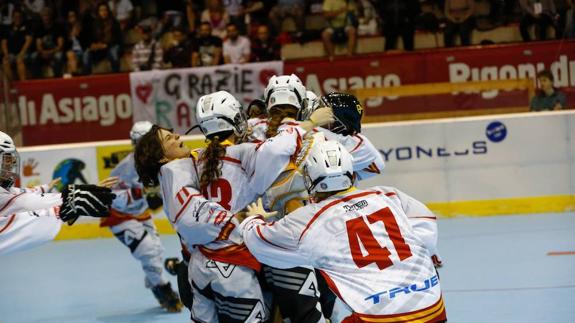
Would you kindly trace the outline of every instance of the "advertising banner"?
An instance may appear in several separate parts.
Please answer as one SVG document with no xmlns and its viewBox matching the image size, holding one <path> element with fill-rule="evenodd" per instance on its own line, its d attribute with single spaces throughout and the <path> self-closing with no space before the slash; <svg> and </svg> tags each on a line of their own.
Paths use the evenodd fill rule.
<svg viewBox="0 0 575 323">
<path fill-rule="evenodd" d="M 68 184 L 93 184 L 98 182 L 98 176 L 96 164 L 96 150 L 92 147 L 58 148 L 47 147 L 42 149 L 29 149 L 23 148 L 19 150 L 21 161 L 21 172 L 20 185 L 23 187 L 33 187 L 38 185 L 50 183 L 54 179 L 61 178 L 61 183 L 55 187 L 58 191 Z"/>
<path fill-rule="evenodd" d="M 420 83 L 481 81 L 526 78 L 535 79 L 537 72 L 543 69 L 549 69 L 555 74 L 555 86 L 566 92 L 568 105 L 575 108 L 575 41 L 564 42 L 538 42 L 477 48 L 463 48 L 391 54 L 382 54 L 338 59 L 333 63 L 323 59 L 285 62 L 285 72 L 298 74 L 309 90 L 323 94 L 338 90 L 345 91 L 359 88 L 388 87 Z M 395 98 L 373 98 L 366 102 L 368 116 L 462 110 L 484 109 L 508 107 L 523 107 L 527 110 L 529 103 L 527 90 L 495 91 L 497 90 L 480 93 L 457 94 Z"/>
<path fill-rule="evenodd" d="M 196 101 L 203 95 L 213 92 L 223 90 L 228 91 L 236 97 L 242 105 L 246 105 L 254 99 L 262 96 L 270 76 L 283 73 L 283 64 L 280 60 L 276 62 L 255 63 L 239 65 L 227 65 L 208 67 L 137 72 L 130 74 L 130 80 L 134 111 L 134 121 L 148 120 L 167 128 L 172 128 L 179 133 L 184 133 L 191 127 L 195 125 L 195 119 L 194 114 Z"/>
<path fill-rule="evenodd" d="M 364 134 L 371 139 L 386 161 L 386 167 L 383 175 L 367 181 L 361 186 L 380 185 L 396 186 L 424 202 L 443 202 L 568 195 L 575 195 L 575 112 L 549 112 L 534 114 L 525 113 L 511 115 L 414 122 L 402 122 L 367 125 Z"/>
<path fill-rule="evenodd" d="M 16 82 L 11 92 L 11 100 L 18 105 L 23 134 L 23 141 L 25 146 L 121 139 L 126 139 L 132 124 L 132 106 L 130 94 L 129 79 L 127 74 L 116 74 L 112 75 L 83 77 L 70 79 L 56 79 Z"/>
</svg>

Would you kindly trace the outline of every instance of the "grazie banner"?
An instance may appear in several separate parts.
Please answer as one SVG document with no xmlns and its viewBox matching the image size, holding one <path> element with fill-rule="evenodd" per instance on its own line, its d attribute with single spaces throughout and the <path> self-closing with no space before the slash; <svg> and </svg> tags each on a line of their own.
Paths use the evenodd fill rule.
<svg viewBox="0 0 575 323">
<path fill-rule="evenodd" d="M 568 104 L 575 106 L 575 41 L 564 42 L 535 42 L 527 44 L 504 45 L 479 48 L 475 47 L 392 54 L 371 55 L 337 59 L 332 63 L 326 60 L 287 61 L 285 65 L 285 72 L 298 74 L 308 89 L 318 94 L 323 94 L 338 90 L 345 91 L 360 88 L 388 87 L 412 84 L 443 82 L 458 83 L 462 82 L 528 78 L 535 79 L 537 72 L 543 69 L 550 69 L 555 77 L 555 86 L 566 92 Z M 501 91 L 494 90 L 481 93 L 456 94 L 395 98 L 372 98 L 366 102 L 367 115 L 382 115 L 480 109 L 529 106 L 527 90 Z"/>
<path fill-rule="evenodd" d="M 283 72 L 283 64 L 280 60 L 276 62 L 255 63 L 239 65 L 226 65 L 210 67 L 135 72 L 130 74 L 131 91 L 133 99 L 134 121 L 148 120 L 167 128 L 172 128 L 179 133 L 184 133 L 196 123 L 194 114 L 196 101 L 202 96 L 209 93 L 224 90 L 229 92 L 233 95 L 245 106 L 252 100 L 261 97 L 270 77 Z"/>
<path fill-rule="evenodd" d="M 132 107 L 128 74 L 116 74 L 114 75 L 83 77 L 68 79 L 56 79 L 15 82 L 11 91 L 11 100 L 18 105 L 23 134 L 23 142 L 24 146 L 55 144 L 120 139 L 127 139 L 132 123 Z"/>
</svg>

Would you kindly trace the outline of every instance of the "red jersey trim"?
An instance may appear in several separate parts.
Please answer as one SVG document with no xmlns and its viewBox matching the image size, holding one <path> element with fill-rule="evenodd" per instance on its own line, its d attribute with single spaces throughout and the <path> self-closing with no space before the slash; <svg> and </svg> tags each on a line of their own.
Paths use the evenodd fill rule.
<svg viewBox="0 0 575 323">
<path fill-rule="evenodd" d="M 5 226 L 0 229 L 0 234 L 6 230 L 8 229 L 8 228 L 12 223 L 13 222 L 16 215 L 17 214 L 12 214 L 14 215 L 11 215 L 9 220 L 8 221 Z"/>
<path fill-rule="evenodd" d="M 308 223 L 302 232 L 299 238 L 299 241 L 301 241 L 306 232 L 317 219 L 322 214 L 330 208 L 342 202 L 346 202 L 353 199 L 369 195 L 376 194 L 380 194 L 383 192 L 377 191 L 369 191 L 367 192 L 363 192 L 346 196 L 342 198 L 337 199 L 329 203 L 320 209 L 312 218 Z"/>
<path fill-rule="evenodd" d="M 9 199 L 7 203 L 0 209 L 0 213 L 1 212 L 6 209 L 9 205 L 13 203 L 14 200 L 26 192 L 21 192 L 23 193 L 20 193 L 16 195 Z"/>
<path fill-rule="evenodd" d="M 182 206 L 180 210 L 176 215 L 174 221 L 174 223 L 176 223 L 183 212 L 187 207 L 192 198 L 198 196 L 203 196 L 200 194 L 191 194 L 193 195 L 189 195 L 186 201 Z"/>
<path fill-rule="evenodd" d="M 203 246 L 199 246 L 199 250 L 203 255 L 212 260 L 243 266 L 247 267 L 259 272 L 261 269 L 261 265 L 253 255 L 252 255 L 244 244 L 239 245 L 234 245 L 220 249 L 214 250 L 207 248 Z"/>
<path fill-rule="evenodd" d="M 351 153 L 355 152 L 363 143 L 363 141 L 364 141 L 362 137 L 358 136 L 353 136 L 359 139 L 360 141 L 358 143 L 350 152 Z"/>
<path fill-rule="evenodd" d="M 259 225 L 256 225 L 256 232 L 260 239 L 265 242 L 277 248 L 285 250 L 289 250 L 287 248 L 279 246 L 279 245 L 273 243 L 265 238 L 262 233 Z"/>
</svg>

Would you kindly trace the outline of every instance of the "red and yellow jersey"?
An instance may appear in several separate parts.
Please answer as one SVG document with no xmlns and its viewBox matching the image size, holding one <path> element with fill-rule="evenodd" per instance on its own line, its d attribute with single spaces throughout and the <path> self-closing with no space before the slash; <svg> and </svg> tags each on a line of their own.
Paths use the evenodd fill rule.
<svg viewBox="0 0 575 323">
<path fill-rule="evenodd" d="M 434 322 L 445 317 L 439 281 L 430 253 L 424 242 L 413 229 L 400 201 L 393 196 L 397 193 L 378 187 L 365 190 L 350 190 L 316 204 L 307 205 L 273 223 L 267 223 L 257 217 L 249 217 L 240 226 L 244 242 L 252 254 L 262 263 L 279 268 L 290 268 L 298 266 L 311 266 L 319 270 L 332 290 L 349 307 L 356 317 L 375 322 L 392 316 L 397 318 L 394 322 L 410 322 L 410 315 L 422 311 L 421 322 Z"/>
</svg>

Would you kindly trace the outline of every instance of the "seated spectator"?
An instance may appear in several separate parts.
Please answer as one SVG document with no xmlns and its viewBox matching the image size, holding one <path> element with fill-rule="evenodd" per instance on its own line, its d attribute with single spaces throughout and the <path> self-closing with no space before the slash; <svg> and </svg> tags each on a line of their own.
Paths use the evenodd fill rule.
<svg viewBox="0 0 575 323">
<path fill-rule="evenodd" d="M 291 18 L 295 20 L 296 30 L 297 34 L 301 36 L 305 30 L 305 0 L 279 0 L 276 6 L 272 7 L 269 15 L 270 21 L 274 29 L 274 33 L 277 34 L 281 33 L 282 29 L 282 25 L 283 21 L 287 18 Z"/>
<path fill-rule="evenodd" d="M 8 27 L 1 42 L 3 57 L 3 69 L 9 79 L 13 79 L 12 67 L 15 63 L 19 80 L 26 80 L 27 74 L 26 64 L 29 59 L 29 55 L 28 51 L 33 42 L 33 38 L 30 31 L 24 22 L 23 12 L 17 9 L 12 11 L 12 18 L 11 16 L 12 25 Z"/>
<path fill-rule="evenodd" d="M 134 8 L 130 0 L 108 0 L 108 5 L 112 12 L 113 12 L 114 16 L 119 23 L 122 30 L 125 30 L 129 25 L 133 14 Z"/>
<path fill-rule="evenodd" d="M 69 11 L 68 14 L 66 28 L 66 34 L 67 38 L 65 42 L 67 69 L 67 76 L 78 75 L 80 70 L 79 69 L 78 64 L 81 60 L 87 45 L 84 39 L 81 38 L 83 28 L 81 23 L 78 18 L 78 14 L 74 11 Z"/>
<path fill-rule="evenodd" d="M 143 71 L 155 69 L 159 69 L 162 67 L 163 55 L 163 50 L 160 44 L 156 40 L 152 38 L 152 29 L 150 25 L 144 24 L 145 25 L 140 24 L 137 28 L 140 35 L 141 39 L 134 47 L 132 53 L 132 71 Z"/>
<path fill-rule="evenodd" d="M 352 16 L 355 15 L 355 5 L 353 1 L 343 0 L 324 0 L 323 5 L 323 13 L 327 20 L 330 27 L 326 28 L 322 33 L 322 38 L 325 50 L 330 61 L 333 61 L 335 53 L 335 44 L 347 43 L 348 56 L 352 56 L 355 52 L 357 37 L 357 31 Z"/>
<path fill-rule="evenodd" d="M 554 80 L 553 74 L 547 70 L 543 70 L 537 74 L 537 78 L 539 85 L 539 89 L 536 95 L 531 99 L 530 106 L 530 111 L 545 111 L 558 110 L 567 108 L 566 95 L 553 86 Z"/>
<path fill-rule="evenodd" d="M 107 58 L 110 62 L 111 68 L 113 72 L 119 72 L 120 68 L 120 57 L 122 34 L 119 24 L 112 16 L 108 5 L 104 2 L 100 2 L 97 7 L 97 16 L 93 24 L 90 37 L 89 47 L 84 53 L 83 60 L 84 74 L 91 74 L 93 62 Z"/>
<path fill-rule="evenodd" d="M 469 46 L 471 43 L 471 34 L 475 25 L 475 20 L 473 16 L 475 8 L 474 0 L 445 0 L 445 14 L 447 21 L 444 33 L 444 47 L 451 47 L 455 46 L 455 38 L 456 34 L 459 34 L 462 46 Z"/>
<path fill-rule="evenodd" d="M 207 8 L 202 12 L 200 20 L 203 22 L 209 22 L 213 35 L 218 37 L 222 39 L 226 38 L 226 25 L 230 22 L 230 18 L 223 5 L 221 0 L 207 0 Z"/>
<path fill-rule="evenodd" d="M 51 66 L 55 77 L 61 77 L 63 72 L 64 60 L 64 49 L 65 31 L 60 25 L 54 22 L 53 13 L 52 9 L 47 7 L 42 10 L 41 17 L 42 22 L 35 34 L 36 42 L 36 51 L 32 55 L 34 77 L 38 78 L 42 78 L 42 68 L 45 64 Z"/>
<path fill-rule="evenodd" d="M 538 32 L 538 36 L 539 40 L 547 40 L 547 29 L 549 26 L 553 26 L 553 18 L 555 15 L 555 6 L 553 0 L 520 0 L 520 4 L 522 11 L 522 17 L 520 21 L 520 31 L 523 41 L 531 41 L 531 37 L 529 31 L 529 26 L 536 25 Z"/>
<path fill-rule="evenodd" d="M 275 39 L 271 37 L 269 27 L 265 25 L 260 25 L 257 31 L 257 35 L 254 40 L 253 38 L 251 50 L 252 57 L 251 61 L 256 62 L 272 61 L 281 59 L 281 46 Z"/>
<path fill-rule="evenodd" d="M 3 30 L 11 26 L 13 21 L 12 20 L 13 12 L 16 8 L 12 1 L 0 1 L 0 26 L 2 30 Z"/>
<path fill-rule="evenodd" d="M 211 23 L 207 22 L 202 22 L 200 26 L 198 37 L 194 45 L 192 56 L 192 67 L 203 66 L 214 66 L 222 64 L 222 40 L 218 37 L 212 35 Z"/>
<path fill-rule="evenodd" d="M 172 68 L 183 68 L 192 66 L 192 46 L 186 34 L 182 28 L 176 27 L 172 29 L 172 41 L 167 47 L 164 54 L 164 62 L 170 64 Z"/>
<path fill-rule="evenodd" d="M 229 23 L 227 26 L 227 32 L 228 38 L 223 44 L 223 55 L 225 64 L 240 64 L 249 62 L 251 53 L 251 46 L 250 41 L 247 37 L 239 35 L 239 30 L 237 26 L 233 23 Z"/>
<path fill-rule="evenodd" d="M 23 1 L 22 2 L 22 9 L 26 15 L 32 19 L 36 20 L 40 20 L 42 18 L 40 18 L 42 10 L 46 7 L 45 2 L 44 0 L 25 0 Z"/>
<path fill-rule="evenodd" d="M 415 22 L 420 12 L 420 5 L 418 0 L 405 0 L 403 1 L 381 1 L 377 4 L 377 8 L 379 16 L 383 21 L 382 25 L 383 33 L 385 40 L 385 50 L 392 50 L 397 48 L 397 40 L 400 35 L 402 37 L 403 45 L 403 49 L 407 51 L 412 51 L 414 48 L 414 44 Z"/>
</svg>

